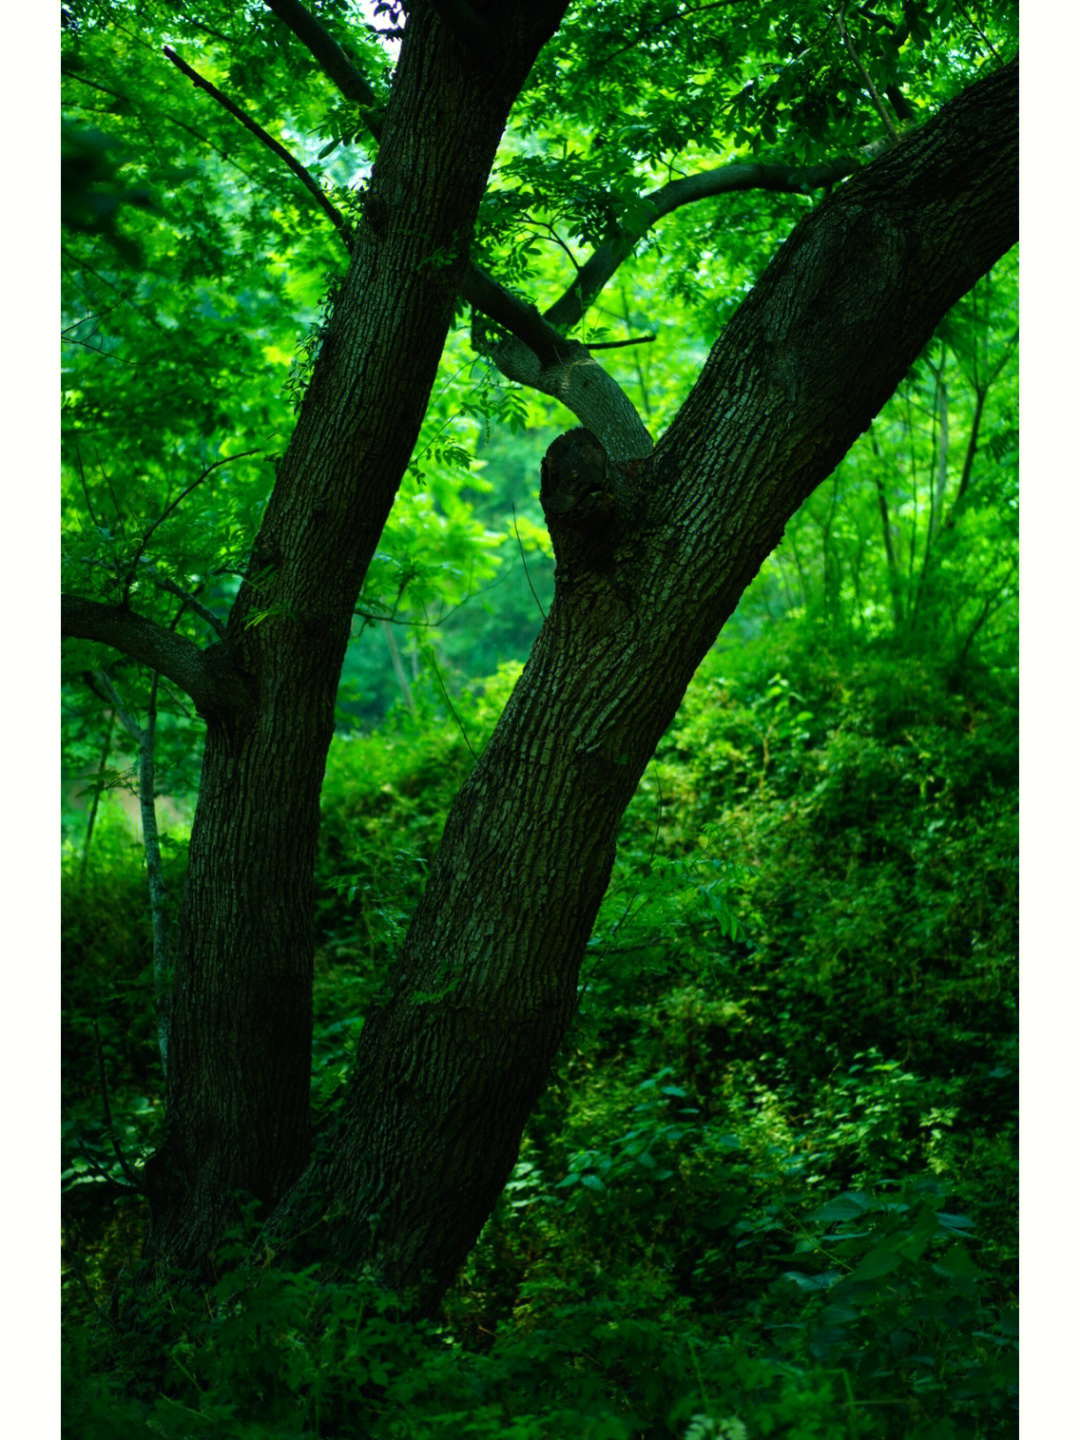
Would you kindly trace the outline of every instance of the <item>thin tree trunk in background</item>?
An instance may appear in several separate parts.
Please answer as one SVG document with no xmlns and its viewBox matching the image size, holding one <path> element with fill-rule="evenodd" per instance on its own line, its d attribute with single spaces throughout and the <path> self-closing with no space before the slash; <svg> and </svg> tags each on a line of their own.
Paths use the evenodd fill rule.
<svg viewBox="0 0 1080 1440">
<path fill-rule="evenodd" d="M 417 709 L 412 689 L 406 674 L 399 647 L 393 632 L 393 625 L 388 621 L 382 621 L 382 627 L 395 677 L 410 714 L 416 716 Z"/>
<path fill-rule="evenodd" d="M 893 539 L 893 532 L 884 480 L 880 468 L 882 460 L 880 449 L 872 432 L 870 442 L 873 454 L 878 463 L 874 471 L 875 486 L 882 523 L 882 531 L 887 563 L 887 573 L 892 605 L 894 631 L 897 635 L 902 632 L 904 624 L 903 589 Z"/>
<path fill-rule="evenodd" d="M 979 387 L 976 392 L 976 402 L 961 477 L 956 494 L 948 516 L 944 523 L 946 530 L 954 528 L 968 493 L 978 446 L 979 433 L 988 391 L 988 387 Z"/>
<path fill-rule="evenodd" d="M 93 833 L 99 808 L 103 777 L 107 766 L 115 723 L 115 712 L 110 710 L 108 722 L 97 767 L 96 780 L 93 790 L 84 839 L 79 874 L 81 885 L 85 880 Z"/>
<path fill-rule="evenodd" d="M 934 414 L 937 422 L 935 438 L 934 465 L 930 488 L 930 503 L 923 559 L 912 603 L 911 617 L 913 624 L 920 613 L 928 587 L 934 558 L 934 547 L 944 506 L 944 499 L 948 476 L 949 430 L 949 402 L 948 391 L 944 376 L 945 358 L 943 353 L 940 366 L 935 372 L 934 401 Z"/>
<path fill-rule="evenodd" d="M 166 891 L 162 865 L 155 798 L 156 783 L 155 770 L 156 707 L 158 680 L 156 675 L 152 682 L 146 720 L 139 743 L 140 769 L 140 807 L 143 835 L 143 842 L 151 904 L 153 945 L 153 978 L 159 1046 L 163 1072 L 168 1077 L 168 1022 L 171 985 L 170 958 Z"/>
</svg>

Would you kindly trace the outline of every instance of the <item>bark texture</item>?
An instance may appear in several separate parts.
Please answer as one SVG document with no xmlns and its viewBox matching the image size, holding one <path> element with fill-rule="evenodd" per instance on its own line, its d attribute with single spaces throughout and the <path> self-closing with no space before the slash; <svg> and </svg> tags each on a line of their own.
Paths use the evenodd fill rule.
<svg viewBox="0 0 1080 1440">
<path fill-rule="evenodd" d="M 686 404 L 652 455 L 622 468 L 639 498 L 607 568 L 564 575 L 528 664 L 485 752 L 452 806 L 437 861 L 405 942 L 395 996 L 363 1029 L 350 1091 L 338 1123 L 271 1224 L 282 1245 L 303 1230 L 312 1252 L 342 1266 L 370 1261 L 394 1286 L 417 1287 L 422 1307 L 433 1308 L 473 1242 L 514 1165 L 522 1130 L 575 1009 L 580 961 L 611 871 L 619 820 L 697 665 L 798 506 L 866 429 L 947 310 L 1017 239 L 1017 76 L 1015 64 L 975 85 L 908 140 L 845 185 L 798 226 L 720 338 Z"/>
<path fill-rule="evenodd" d="M 465 266 L 475 216 L 507 113 L 540 47 L 556 27 L 566 4 L 500 5 L 481 64 L 434 7 L 412 7 L 352 256 L 307 394 L 255 546 L 250 572 L 228 623 L 228 655 L 251 703 L 237 724 L 210 718 L 176 959 L 164 1143 L 146 1169 L 152 1212 L 148 1251 L 155 1264 L 194 1268 L 205 1258 L 239 1190 L 272 1204 L 308 1159 L 314 858 L 325 759 L 333 728 L 335 697 L 356 598 L 418 434 Z"/>
</svg>

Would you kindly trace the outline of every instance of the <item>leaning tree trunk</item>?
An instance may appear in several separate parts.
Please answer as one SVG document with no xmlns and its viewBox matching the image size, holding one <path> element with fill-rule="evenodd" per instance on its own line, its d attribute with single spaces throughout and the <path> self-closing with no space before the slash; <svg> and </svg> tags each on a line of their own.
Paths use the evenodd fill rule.
<svg viewBox="0 0 1080 1440">
<path fill-rule="evenodd" d="M 309 1253 L 345 1267 L 367 1260 L 397 1287 L 417 1287 L 423 1308 L 435 1306 L 488 1215 L 514 1164 L 522 1131 L 575 1009 L 580 961 L 609 877 L 620 818 L 696 667 L 800 503 L 828 474 L 886 401 L 949 307 L 1017 240 L 1016 65 L 972 87 L 914 136 L 846 185 L 798 226 L 713 349 L 699 382 L 655 453 L 587 483 L 553 446 L 543 490 L 559 564 L 553 608 L 489 745 L 456 799 L 428 885 L 408 933 L 393 999 L 363 1028 L 349 1095 L 336 1126 L 272 1221 L 271 1232 L 283 1247 L 303 1231 Z"/>
<path fill-rule="evenodd" d="M 336 694 L 356 599 L 419 431 L 462 279 L 475 217 L 509 108 L 541 46 L 560 20 L 566 0 L 540 4 L 500 6 L 497 42 L 477 64 L 431 8 L 417 6 L 411 14 L 350 263 L 299 419 L 279 474 L 218 659 L 244 696 L 221 714 L 209 713 L 205 754 L 181 921 L 171 1019 L 165 1141 L 146 1169 L 152 1212 L 148 1251 L 155 1262 L 191 1268 L 205 1258 L 237 1191 L 272 1204 L 309 1158 L 314 856 L 325 760 L 333 729 Z"/>
</svg>

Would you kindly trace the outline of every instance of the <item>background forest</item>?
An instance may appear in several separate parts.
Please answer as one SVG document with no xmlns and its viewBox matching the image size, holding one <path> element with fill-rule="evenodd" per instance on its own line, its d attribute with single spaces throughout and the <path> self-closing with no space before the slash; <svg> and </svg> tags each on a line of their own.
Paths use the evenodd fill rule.
<svg viewBox="0 0 1080 1440">
<path fill-rule="evenodd" d="M 365 1278 L 231 1266 L 258 1234 L 255 1210 L 225 1238 L 216 1283 L 171 1296 L 133 1328 L 122 1311 L 146 1221 L 139 1166 L 160 1140 L 170 961 L 200 768 L 203 727 L 186 696 L 129 658 L 80 640 L 65 646 L 63 705 L 63 1151 L 65 1427 L 82 1436 L 471 1436 L 600 1440 L 879 1436 L 907 1440 L 1006 1437 L 1017 1431 L 1018 390 L 1017 256 L 1012 251 L 952 309 L 873 425 L 797 513 L 698 671 L 624 818 L 614 873 L 581 969 L 579 1006 L 508 1185 L 437 1318 L 420 1322 Z M 82 577 L 107 577 L 178 629 L 216 616 L 233 596 L 318 346 L 340 264 L 333 231 L 292 174 L 149 47 L 137 25 L 79 4 L 65 12 L 64 567 Z M 576 418 L 551 398 L 509 382 L 482 353 L 464 309 L 450 335 L 413 457 L 356 607 L 323 789 L 316 880 L 313 1102 L 317 1130 L 340 1100 L 364 1017 L 384 994 L 454 795 L 482 752 L 552 604 L 554 560 L 539 500 L 540 458 Z M 755 91 L 719 139 L 704 77 L 679 94 L 631 48 L 614 62 L 619 87 L 640 87 L 642 113 L 596 139 L 581 114 L 546 129 L 544 84 L 522 94 L 480 213 L 481 252 L 551 293 L 605 230 L 600 199 L 670 178 L 673 150 L 821 159 L 825 142 L 866 143 L 852 99 L 825 64 L 796 119 L 777 95 L 783 125 Z M 677 210 L 644 240 L 579 327 L 588 344 L 649 338 L 606 351 L 605 362 L 658 436 L 685 400 L 713 341 L 793 224 L 820 197 L 753 190 Z M 256 47 L 213 72 L 227 92 L 259 98 L 260 113 L 343 207 L 364 173 L 343 105 L 335 134 Z M 936 105 L 1014 41 L 1008 7 L 912 6 L 917 74 L 937 75 Z M 385 85 L 391 61 L 377 35 L 355 22 L 349 34 Z"/>
</svg>

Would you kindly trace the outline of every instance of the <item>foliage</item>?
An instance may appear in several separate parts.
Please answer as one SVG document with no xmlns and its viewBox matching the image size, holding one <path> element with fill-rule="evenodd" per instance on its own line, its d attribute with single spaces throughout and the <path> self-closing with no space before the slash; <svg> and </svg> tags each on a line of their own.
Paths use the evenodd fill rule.
<svg viewBox="0 0 1080 1440">
<path fill-rule="evenodd" d="M 162 1121 L 146 885 L 136 831 L 117 797 L 133 787 L 133 757 L 97 680 L 104 673 L 136 717 L 150 705 L 150 680 L 135 664 L 79 642 L 65 656 L 64 1048 L 65 1426 L 79 1436 L 513 1436 L 997 1440 L 1015 1433 L 1017 1128 L 1016 265 L 1008 256 L 945 320 L 872 428 L 799 513 L 695 679 L 625 819 L 614 877 L 584 961 L 578 1015 L 505 1192 L 438 1324 L 418 1324 L 370 1277 L 282 1271 L 251 1257 L 252 1229 L 235 1231 L 203 1289 L 132 1290 L 145 1204 L 137 1178 Z M 310 368 L 325 338 L 344 252 L 296 177 L 160 59 L 163 34 L 294 152 L 351 218 L 374 154 L 367 128 L 262 5 L 71 2 L 65 9 L 63 529 L 65 584 L 210 644 L 235 595 Z M 881 143 L 883 122 L 851 59 L 860 56 L 900 126 L 915 123 L 1014 44 L 1015 6 L 938 4 L 697 6 L 604 1 L 574 8 L 519 97 L 480 213 L 473 253 L 541 307 L 570 292 L 594 246 L 624 244 L 629 259 L 599 300 L 564 328 L 588 341 L 652 337 L 604 357 L 657 436 L 689 392 L 710 344 L 816 191 L 728 193 L 651 220 L 648 196 L 674 179 L 753 159 L 811 166 Z M 500 376 L 459 315 L 412 459 L 356 609 L 325 783 L 317 885 L 312 1096 L 317 1124 L 331 1114 L 367 1010 L 379 1001 L 456 790 L 490 735 L 552 597 L 552 554 L 536 495 L 539 458 L 569 412 Z M 197 790 L 202 731 L 184 699 L 164 683 L 158 696 L 157 804 L 174 815 L 163 844 L 171 920 L 184 885 L 188 807 Z M 348 43 L 383 106 L 391 68 L 376 31 L 342 0 L 311 7 Z"/>
<path fill-rule="evenodd" d="M 69 1418 L 73 1431 L 129 1422 L 133 1433 L 187 1434 L 195 1423 L 239 1436 L 505 1434 L 1005 1437 L 1013 1432 L 1016 1389 L 1015 696 L 1009 670 L 943 671 L 939 661 L 883 642 L 809 645 L 805 618 L 703 665 L 626 821 L 617 875 L 586 961 L 578 1021 L 528 1131 L 517 1169 L 437 1327 L 405 1323 L 391 1296 L 364 1283 L 263 1269 L 239 1282 L 223 1263 L 221 1284 L 178 1308 L 174 1297 L 144 1341 L 146 1356 L 167 1356 L 165 1377 L 131 1386 L 146 1369 L 100 1348 L 73 1317 Z M 514 681 L 513 669 L 455 700 L 456 721 L 433 685 L 417 719 L 404 711 L 373 735 L 342 738 L 331 751 L 322 844 L 314 1091 L 321 1114 L 343 1079 L 362 1012 L 378 996 L 453 791 L 473 761 L 457 720 L 478 754 Z M 84 1274 L 104 1305 L 115 1271 L 131 1247 L 134 1197 L 118 1194 L 80 1242 Z M 127 991 L 116 1027 L 152 1050 L 147 987 Z M 115 863 L 92 871 L 79 913 L 91 927 L 121 879 Z M 71 1106 L 83 1133 L 98 1103 L 92 1080 Z M 126 883 L 138 894 L 137 851 L 127 844 Z M 112 1099 L 137 1117 L 130 1080 Z M 123 1142 L 134 1159 L 140 1137 L 128 1128 Z"/>
</svg>

